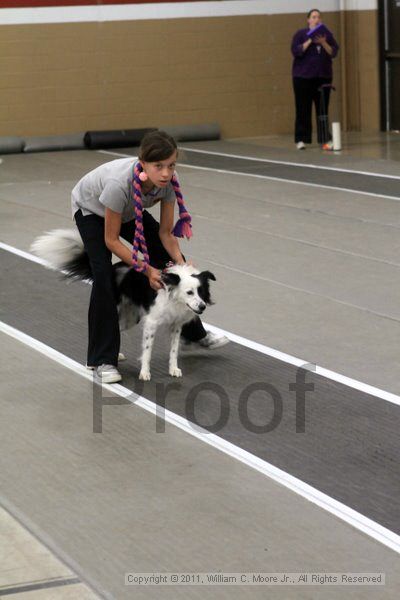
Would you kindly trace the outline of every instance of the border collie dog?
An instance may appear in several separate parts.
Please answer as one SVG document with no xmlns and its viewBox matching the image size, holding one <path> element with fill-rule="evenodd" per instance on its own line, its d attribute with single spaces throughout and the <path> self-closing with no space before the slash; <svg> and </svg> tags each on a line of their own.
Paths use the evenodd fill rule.
<svg viewBox="0 0 400 600">
<path fill-rule="evenodd" d="M 209 271 L 200 272 L 190 265 L 175 265 L 162 271 L 162 282 L 164 287 L 156 292 L 150 287 L 147 277 L 120 261 L 113 265 L 113 271 L 117 293 L 117 304 L 121 331 L 131 328 L 142 320 L 144 324 L 142 342 L 141 368 L 139 380 L 151 380 L 150 363 L 155 334 L 158 327 L 165 322 L 169 326 L 171 334 L 171 342 L 169 360 L 169 374 L 174 377 L 182 377 L 182 372 L 178 365 L 178 351 L 182 326 L 205 311 L 206 306 L 212 304 L 209 286 L 210 279 L 215 281 L 215 276 Z M 46 262 L 48 267 L 60 271 L 68 278 L 92 281 L 92 276 L 89 260 L 78 232 L 73 230 L 52 230 L 36 239 L 30 249 Z"/>
</svg>

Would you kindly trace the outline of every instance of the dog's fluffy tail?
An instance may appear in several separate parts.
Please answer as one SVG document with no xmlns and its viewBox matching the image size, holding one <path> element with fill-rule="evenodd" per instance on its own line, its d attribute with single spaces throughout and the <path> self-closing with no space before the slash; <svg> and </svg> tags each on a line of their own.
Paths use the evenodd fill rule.
<svg viewBox="0 0 400 600">
<path fill-rule="evenodd" d="M 80 279 L 91 279 L 92 277 L 89 260 L 78 231 L 65 229 L 58 229 L 46 233 L 35 240 L 31 246 L 31 251 L 46 261 L 49 267 L 61 271 L 68 277 Z"/>
</svg>

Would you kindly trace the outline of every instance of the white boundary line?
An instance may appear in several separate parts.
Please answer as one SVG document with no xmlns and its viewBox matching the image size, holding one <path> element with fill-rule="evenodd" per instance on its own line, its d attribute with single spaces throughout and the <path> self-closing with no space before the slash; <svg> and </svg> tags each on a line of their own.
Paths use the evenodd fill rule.
<svg viewBox="0 0 400 600">
<path fill-rule="evenodd" d="M 291 184 L 295 184 L 343 192 L 364 195 L 376 198 L 380 198 L 392 200 L 398 202 L 400 201 L 400 197 L 380 194 L 358 190 L 308 182 L 292 179 L 288 179 L 271 176 L 261 175 L 236 171 L 229 171 L 229 170 L 197 166 L 181 163 L 179 163 L 179 169 L 185 168 L 197 170 L 208 171 L 236 176 L 255 178 L 265 180 L 272 180 Z M 129 157 L 136 158 L 135 156 L 126 154 L 103 150 L 97 150 L 97 152 L 108 155 L 122 157 Z M 184 146 L 180 149 L 184 150 Z"/>
<path fill-rule="evenodd" d="M 344 521 L 353 527 L 400 554 L 400 536 L 345 505 L 332 498 L 284 471 L 263 460 L 192 423 L 180 416 L 166 409 L 162 409 L 164 420 L 203 442 L 250 467 L 316 505 Z M 93 380 L 93 374 L 80 364 L 52 348 L 18 330 L 0 321 L 0 331 L 21 342 L 86 379 Z M 125 398 L 141 408 L 160 417 L 160 410 L 155 403 L 118 384 L 104 384 L 103 389 Z"/>
<path fill-rule="evenodd" d="M 45 260 L 38 257 L 32 254 L 14 247 L 4 243 L 0 241 L 0 249 L 2 249 L 13 254 L 30 261 L 41 265 L 45 267 L 49 267 L 49 264 Z"/>
<path fill-rule="evenodd" d="M 229 158 L 234 158 L 252 161 L 264 162 L 274 164 L 281 164 L 287 166 L 295 166 L 313 169 L 316 169 L 332 171 L 344 173 L 358 174 L 391 179 L 400 180 L 400 176 L 376 173 L 372 172 L 347 169 L 318 165 L 311 163 L 306 164 L 288 161 L 284 161 L 273 159 L 268 159 L 260 157 L 255 157 L 232 154 L 206 150 L 197 149 L 184 146 L 179 147 L 183 152 L 187 151 L 206 154 L 221 156 Z M 124 157 L 130 157 L 131 155 L 105 150 L 98 150 L 96 152 Z M 204 169 L 208 167 L 200 167 Z"/>
<path fill-rule="evenodd" d="M 251 340 L 225 330 L 219 327 L 206 323 L 205 324 L 210 330 L 227 336 L 231 341 L 286 363 L 297 367 L 301 367 L 328 379 L 342 384 L 346 386 L 389 402 L 396 405 L 400 406 L 400 396 L 346 376 L 317 365 L 312 364 L 304 360 Z M 42 265 L 48 267 L 46 262 L 29 253 L 0 242 L 0 248 L 25 259 Z"/>
<path fill-rule="evenodd" d="M 400 396 L 346 376 L 320 366 L 295 357 L 275 349 L 253 341 L 225 330 L 219 327 L 210 324 L 206 324 L 207 328 L 216 333 L 226 335 L 231 341 L 291 365 L 302 368 L 325 378 L 339 383 L 351 388 L 381 399 L 396 405 L 400 407 Z"/>
<path fill-rule="evenodd" d="M 206 150 L 199 149 L 182 146 L 182 151 L 188 151 L 198 153 L 220 156 L 230 158 L 234 158 L 251 161 L 255 161 L 288 166 L 293 166 L 314 169 L 324 170 L 344 173 L 357 174 L 376 177 L 380 177 L 389 179 L 400 180 L 400 176 L 385 174 L 381 174 L 373 172 L 339 168 L 340 167 L 334 167 L 319 165 L 308 163 L 308 164 L 264 158 L 239 155 Z"/>
<path fill-rule="evenodd" d="M 241 176 L 267 180 L 272 180 L 291 184 L 295 184 L 325 189 L 358 194 L 397 201 L 400 201 L 400 197 L 373 193 L 360 190 L 326 185 L 309 182 L 305 182 L 300 180 L 282 178 L 273 176 L 259 175 L 250 173 L 205 167 L 195 166 L 183 163 L 179 163 L 179 169 L 185 168 L 209 171 L 231 175 Z"/>
</svg>

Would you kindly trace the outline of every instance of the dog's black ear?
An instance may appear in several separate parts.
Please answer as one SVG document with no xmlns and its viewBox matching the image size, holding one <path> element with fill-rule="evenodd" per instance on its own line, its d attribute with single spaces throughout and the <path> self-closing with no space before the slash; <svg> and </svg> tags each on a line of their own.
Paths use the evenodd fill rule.
<svg viewBox="0 0 400 600">
<path fill-rule="evenodd" d="M 215 281 L 216 279 L 213 273 L 209 271 L 204 271 L 200 273 L 192 276 L 199 279 L 200 283 L 198 290 L 199 295 L 203 300 L 206 304 L 211 305 L 213 304 L 210 294 L 209 281 L 210 279 Z"/>
<path fill-rule="evenodd" d="M 208 271 L 202 271 L 204 272 L 200 273 L 200 276 L 202 276 L 207 279 L 212 279 L 210 280 L 216 281 L 216 279 L 215 275 L 211 272 L 207 270 Z"/>
<path fill-rule="evenodd" d="M 180 276 L 174 273 L 163 272 L 161 275 L 161 279 L 164 284 L 168 286 L 175 287 L 179 284 L 180 280 Z"/>
</svg>

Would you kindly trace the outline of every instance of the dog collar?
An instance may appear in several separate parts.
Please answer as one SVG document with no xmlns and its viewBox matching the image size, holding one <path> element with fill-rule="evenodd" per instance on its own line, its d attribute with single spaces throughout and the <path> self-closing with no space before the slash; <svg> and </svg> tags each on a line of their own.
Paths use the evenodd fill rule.
<svg viewBox="0 0 400 600">
<path fill-rule="evenodd" d="M 173 267 L 176 264 L 172 261 L 168 261 L 170 262 L 167 262 L 163 270 L 161 271 L 163 272 L 167 272 L 169 268 Z"/>
</svg>

